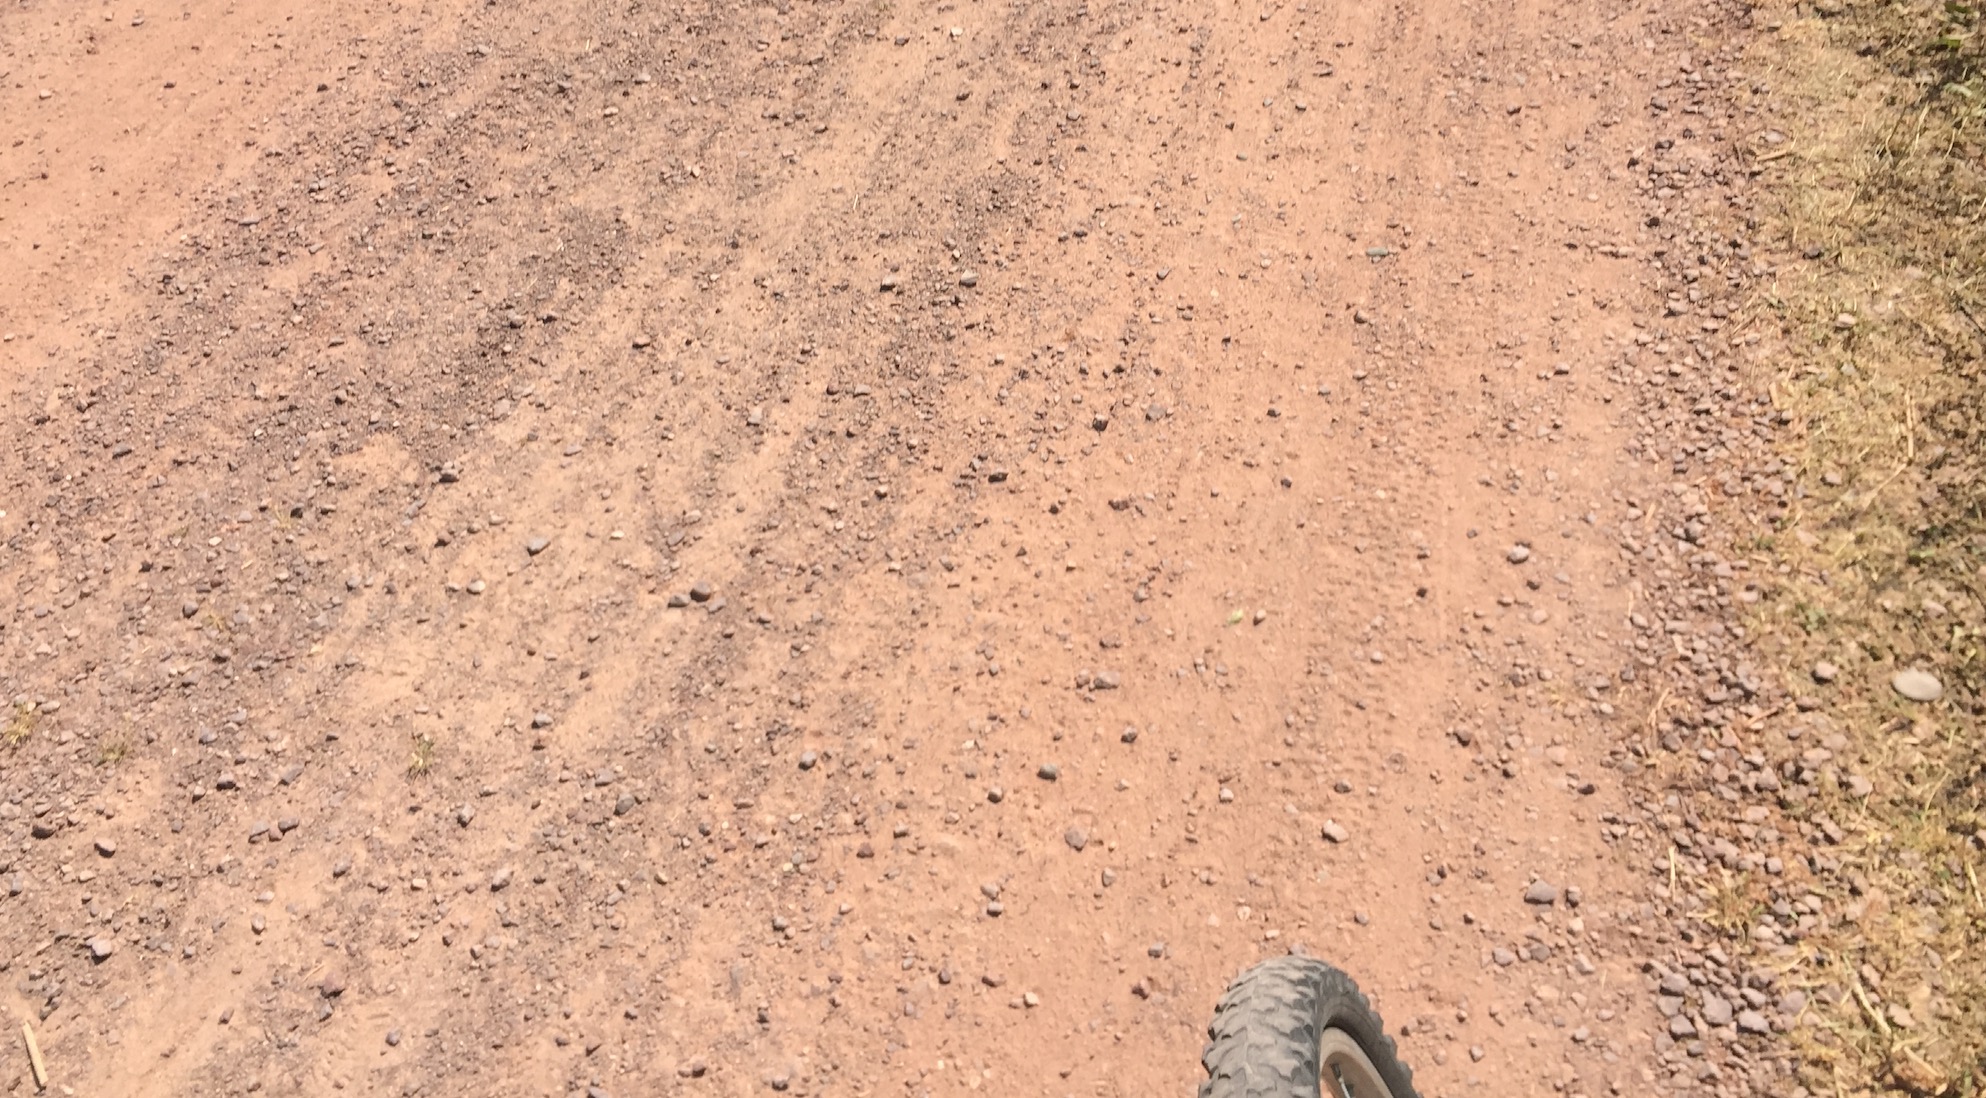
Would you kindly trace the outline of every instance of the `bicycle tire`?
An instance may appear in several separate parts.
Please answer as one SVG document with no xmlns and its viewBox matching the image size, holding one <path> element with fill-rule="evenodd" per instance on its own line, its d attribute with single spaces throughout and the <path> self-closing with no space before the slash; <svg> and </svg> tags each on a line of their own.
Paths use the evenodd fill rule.
<svg viewBox="0 0 1986 1098">
<path fill-rule="evenodd" d="M 1396 1046 L 1384 1029 L 1383 1023 L 1350 976 L 1337 968 L 1311 958 L 1293 955 L 1266 960 L 1241 973 L 1229 986 L 1216 1007 L 1202 1061 L 1208 1077 L 1199 1088 L 1200 1098 L 1337 1098 L 1417 1098 L 1410 1071 L 1398 1058 Z M 1327 1077 L 1332 1082 L 1328 1092 L 1321 1086 Z"/>
</svg>

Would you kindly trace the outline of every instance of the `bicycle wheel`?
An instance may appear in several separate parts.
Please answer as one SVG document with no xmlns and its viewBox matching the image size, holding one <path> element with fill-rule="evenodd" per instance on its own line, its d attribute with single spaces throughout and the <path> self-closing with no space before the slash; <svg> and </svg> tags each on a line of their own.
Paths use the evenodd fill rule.
<svg viewBox="0 0 1986 1098">
<path fill-rule="evenodd" d="M 1341 970 L 1314 959 L 1292 955 L 1261 962 L 1236 978 L 1217 1004 L 1202 1062 L 1209 1078 L 1200 1085 L 1200 1098 L 1417 1098 L 1409 1069 L 1399 1062 L 1394 1043 L 1354 981 Z"/>
</svg>

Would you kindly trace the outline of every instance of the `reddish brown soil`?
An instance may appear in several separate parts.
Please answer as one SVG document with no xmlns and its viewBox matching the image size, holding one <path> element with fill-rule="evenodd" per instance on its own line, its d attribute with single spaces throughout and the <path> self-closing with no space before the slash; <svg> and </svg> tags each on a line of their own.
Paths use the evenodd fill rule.
<svg viewBox="0 0 1986 1098">
<path fill-rule="evenodd" d="M 1618 807 L 1618 635 L 1636 600 L 1603 529 L 1628 513 L 1627 419 L 1600 373 L 1659 303 L 1636 284 L 1642 212 L 1626 160 L 1650 135 L 1646 103 L 1685 45 L 1623 4 L 829 3 L 204 3 L 144 9 L 27 2 L 0 15 L 0 542 L 0 689 L 15 702 L 0 773 L 0 961 L 10 1013 L 35 1025 L 56 1087 L 73 1094 L 574 1094 L 1186 1093 L 1214 998 L 1240 967 L 1297 945 L 1345 966 L 1371 991 L 1430 1096 L 1641 1090 L 1657 1021 L 1634 971 L 1638 876 L 1605 850 L 1596 817 Z M 1533 877 L 1580 892 L 1579 908 L 1524 903 Z M 25 1053 L 7 1040 L 0 1083 L 30 1093 Z"/>
</svg>

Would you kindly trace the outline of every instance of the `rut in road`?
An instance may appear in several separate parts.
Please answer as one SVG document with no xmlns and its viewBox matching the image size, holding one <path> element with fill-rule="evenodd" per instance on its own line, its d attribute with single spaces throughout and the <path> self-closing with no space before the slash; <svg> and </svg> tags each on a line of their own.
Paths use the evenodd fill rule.
<svg viewBox="0 0 1986 1098">
<path fill-rule="evenodd" d="M 1207 1014 L 1229 976 L 1295 947 L 1346 966 L 1373 996 L 1427 1093 L 1594 1093 L 1651 1080 L 1633 871 L 1607 858 L 1595 819 L 1618 806 L 1615 630 L 1632 605 L 1603 526 L 1629 508 L 1623 421 L 1597 366 L 1636 338 L 1638 203 L 1616 167 L 1641 140 L 1657 32 L 1629 5 L 706 5 L 545 3 L 300 16 L 257 138 L 266 155 L 206 181 L 101 302 L 43 314 L 44 335 L 11 344 L 9 553 L 0 562 L 23 602 L 1 638 L 8 693 L 45 704 L 4 770 L 14 891 L 3 932 L 52 1061 L 90 1093 L 606 1093 L 1182 1090 L 1196 1081 Z"/>
</svg>

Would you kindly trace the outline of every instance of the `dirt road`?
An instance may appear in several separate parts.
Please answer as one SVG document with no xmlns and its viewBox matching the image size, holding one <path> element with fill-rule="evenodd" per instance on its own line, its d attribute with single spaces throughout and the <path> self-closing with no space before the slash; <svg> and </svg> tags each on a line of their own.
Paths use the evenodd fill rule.
<svg viewBox="0 0 1986 1098">
<path fill-rule="evenodd" d="M 1639 284 L 1649 246 L 1628 157 L 1654 139 L 1648 103 L 1687 61 L 1681 36 L 1625 4 L 985 4 L 428 3 L 358 7 L 194 0 L 183 13 L 25 3 L 0 16 L 0 359 L 6 382 L 0 685 L 16 702 L 0 759 L 0 956 L 13 1012 L 37 1025 L 55 1083 L 79 1094 L 1062 1093 L 1186 1092 L 1214 997 L 1242 965 L 1298 946 L 1346 965 L 1372 992 L 1428 1094 L 1596 1094 L 1646 1086 L 1657 1019 L 1636 970 L 1640 871 L 1608 856 L 1600 817 L 1621 808 L 1621 640 L 1635 601 L 1605 529 L 1637 515 L 1629 393 L 1605 377 L 1661 304 Z M 0 1071 L 26 1093 L 27 1061 L 9 1044 Z"/>
</svg>

